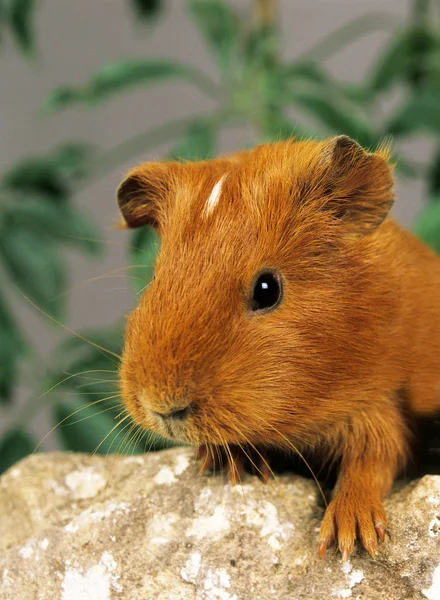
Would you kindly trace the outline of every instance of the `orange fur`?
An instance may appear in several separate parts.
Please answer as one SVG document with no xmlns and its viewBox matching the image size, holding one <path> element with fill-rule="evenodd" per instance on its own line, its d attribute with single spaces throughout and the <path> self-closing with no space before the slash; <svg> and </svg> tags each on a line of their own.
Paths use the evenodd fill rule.
<svg viewBox="0 0 440 600">
<path fill-rule="evenodd" d="M 326 460 L 339 459 L 341 466 L 335 495 L 326 512 L 320 534 L 320 554 L 336 539 L 344 558 L 351 552 L 357 534 L 371 555 L 375 555 L 378 535 L 382 540 L 387 522 L 381 501 L 408 457 L 409 435 L 406 415 L 429 415 L 440 409 L 440 260 L 418 240 L 386 216 L 393 202 L 393 174 L 384 147 L 371 155 L 344 136 L 320 142 L 309 141 L 268 144 L 221 159 L 196 163 L 165 162 L 141 165 L 128 175 L 117 196 L 127 226 L 155 225 L 163 241 L 155 269 L 155 279 L 128 320 L 121 374 L 123 399 L 137 422 L 168 437 L 200 446 L 204 444 L 287 448 L 290 441 L 302 451 L 313 450 Z M 250 286 L 256 274 L 264 268 L 274 268 L 282 275 L 284 292 L 280 306 L 266 315 L 249 311 Z M 154 416 L 191 405 L 192 413 L 186 421 L 166 423 Z M 208 216 L 203 209 L 215 184 L 226 172 L 218 204 Z"/>
</svg>

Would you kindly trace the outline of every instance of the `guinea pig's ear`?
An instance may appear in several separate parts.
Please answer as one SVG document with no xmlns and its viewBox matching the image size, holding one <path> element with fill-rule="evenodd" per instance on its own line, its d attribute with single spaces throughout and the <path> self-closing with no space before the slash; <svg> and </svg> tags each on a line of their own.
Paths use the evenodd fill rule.
<svg viewBox="0 0 440 600">
<path fill-rule="evenodd" d="M 152 162 L 144 164 L 130 171 L 117 190 L 117 201 L 126 226 L 130 228 L 136 228 L 148 224 L 159 229 L 161 213 L 165 210 L 171 189 L 181 168 L 178 163 L 170 162 L 156 163 Z"/>
<path fill-rule="evenodd" d="M 325 188 L 325 209 L 330 210 L 335 217 L 347 223 L 351 232 L 356 233 L 366 234 L 377 228 L 386 217 L 394 201 L 392 168 L 389 163 L 389 149 L 385 146 L 372 153 L 365 151 L 358 143 L 346 136 L 338 136 L 326 142 L 320 157 L 320 164 L 325 167 L 323 181 Z"/>
</svg>

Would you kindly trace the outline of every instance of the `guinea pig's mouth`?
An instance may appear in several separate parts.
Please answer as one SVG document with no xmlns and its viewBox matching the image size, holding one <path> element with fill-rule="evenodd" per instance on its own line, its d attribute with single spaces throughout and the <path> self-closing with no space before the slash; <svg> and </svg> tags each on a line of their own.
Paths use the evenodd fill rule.
<svg viewBox="0 0 440 600">
<path fill-rule="evenodd" d="M 177 421 L 172 419 L 164 418 L 162 416 L 158 415 L 151 411 L 152 417 L 156 425 L 162 434 L 174 441 L 188 442 L 187 435 L 187 423 L 181 421 Z"/>
<path fill-rule="evenodd" d="M 157 402 L 144 392 L 139 392 L 137 396 L 137 403 L 143 414 L 143 424 L 146 429 L 152 431 L 173 441 L 186 443 L 191 445 L 210 444 L 222 445 L 226 443 L 235 443 L 241 440 L 244 444 L 246 439 L 240 437 L 240 423 L 218 421 L 211 411 L 207 412 L 203 403 L 198 400 L 193 400 L 188 403 L 182 398 L 181 403 L 169 402 Z"/>
<path fill-rule="evenodd" d="M 189 404 L 175 407 L 171 410 L 159 412 L 150 406 L 144 404 L 143 408 L 147 418 L 146 428 L 155 430 L 158 433 L 174 441 L 189 443 L 198 443 L 201 436 L 199 435 L 198 428 L 195 424 L 195 410 L 193 405 Z"/>
</svg>

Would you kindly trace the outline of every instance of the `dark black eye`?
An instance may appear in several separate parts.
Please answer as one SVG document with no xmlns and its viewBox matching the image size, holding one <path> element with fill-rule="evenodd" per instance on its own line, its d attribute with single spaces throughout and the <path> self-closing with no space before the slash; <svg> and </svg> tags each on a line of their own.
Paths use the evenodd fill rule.
<svg viewBox="0 0 440 600">
<path fill-rule="evenodd" d="M 266 310 L 274 308 L 279 304 L 282 296 L 281 278 L 276 272 L 266 271 L 258 275 L 255 281 L 251 301 L 251 310 L 254 311 Z"/>
</svg>

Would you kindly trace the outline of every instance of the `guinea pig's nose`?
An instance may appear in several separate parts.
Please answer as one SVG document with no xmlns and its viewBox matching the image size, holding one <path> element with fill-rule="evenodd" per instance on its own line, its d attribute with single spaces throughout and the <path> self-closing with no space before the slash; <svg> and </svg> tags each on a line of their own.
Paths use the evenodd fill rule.
<svg viewBox="0 0 440 600">
<path fill-rule="evenodd" d="M 191 411 L 191 406 L 189 405 L 181 409 L 177 409 L 164 413 L 153 411 L 155 415 L 160 417 L 165 420 L 183 421 L 190 415 Z"/>
</svg>

